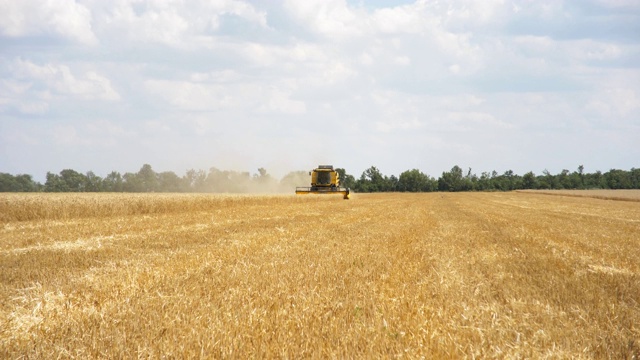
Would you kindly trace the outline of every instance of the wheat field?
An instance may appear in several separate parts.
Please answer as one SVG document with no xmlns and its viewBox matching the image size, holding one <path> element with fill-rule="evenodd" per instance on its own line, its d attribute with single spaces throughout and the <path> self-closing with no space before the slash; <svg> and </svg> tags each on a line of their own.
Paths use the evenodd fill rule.
<svg viewBox="0 0 640 360">
<path fill-rule="evenodd" d="M 354 194 L 351 200 L 325 196 L 243 196 L 156 194 L 0 194 L 0 358 L 347 358 L 640 358 L 640 202 L 513 193 Z"/>
<path fill-rule="evenodd" d="M 518 190 L 518 192 L 536 193 L 541 194 L 563 196 L 588 197 L 606 200 L 629 201 L 633 201 L 640 202 L 640 190 L 607 190 L 601 189 L 599 190 Z"/>
</svg>

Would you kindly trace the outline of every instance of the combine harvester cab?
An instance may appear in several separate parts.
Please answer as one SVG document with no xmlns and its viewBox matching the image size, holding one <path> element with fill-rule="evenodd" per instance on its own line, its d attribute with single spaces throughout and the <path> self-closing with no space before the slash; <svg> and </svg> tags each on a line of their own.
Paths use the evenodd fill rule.
<svg viewBox="0 0 640 360">
<path fill-rule="evenodd" d="M 311 177 L 311 187 L 296 187 L 296 194 L 300 195 L 313 194 L 339 194 L 343 195 L 343 199 L 349 199 L 350 195 L 350 191 L 348 188 L 340 187 L 339 173 L 335 171 L 332 165 L 320 165 L 310 173 Z"/>
</svg>

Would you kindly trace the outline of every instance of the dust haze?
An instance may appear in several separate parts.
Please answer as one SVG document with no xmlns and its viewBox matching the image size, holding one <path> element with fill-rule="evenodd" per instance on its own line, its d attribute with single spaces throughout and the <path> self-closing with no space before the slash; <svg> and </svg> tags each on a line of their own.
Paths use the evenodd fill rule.
<svg viewBox="0 0 640 360">
<path fill-rule="evenodd" d="M 310 182 L 310 178 L 309 171 L 298 170 L 290 172 L 280 179 L 270 174 L 263 168 L 259 168 L 255 174 L 211 168 L 207 174 L 201 170 L 189 170 L 183 178 L 191 190 L 196 192 L 219 193 L 276 194 L 292 194 L 297 186 L 309 186 Z"/>
</svg>

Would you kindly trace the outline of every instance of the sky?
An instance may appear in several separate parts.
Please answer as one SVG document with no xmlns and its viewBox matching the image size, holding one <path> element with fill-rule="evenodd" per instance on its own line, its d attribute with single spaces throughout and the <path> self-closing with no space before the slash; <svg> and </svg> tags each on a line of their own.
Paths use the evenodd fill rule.
<svg viewBox="0 0 640 360">
<path fill-rule="evenodd" d="M 456 165 L 476 173 L 513 170 L 516 174 L 573 171 L 583 164 L 585 172 L 640 168 L 640 0 L 513 1 L 491 0 L 430 1 L 300 0 L 264 1 L 196 0 L 58 0 L 54 1 L 0 0 L 0 172 L 31 175 L 43 183 L 47 172 L 57 173 L 66 168 L 105 176 L 112 171 L 136 172 L 147 163 L 157 172 L 172 171 L 181 176 L 189 169 L 222 169 L 255 173 L 262 167 L 275 177 L 329 163 L 357 177 L 366 169 L 374 165 L 385 175 L 396 175 L 414 168 L 436 178 Z"/>
</svg>

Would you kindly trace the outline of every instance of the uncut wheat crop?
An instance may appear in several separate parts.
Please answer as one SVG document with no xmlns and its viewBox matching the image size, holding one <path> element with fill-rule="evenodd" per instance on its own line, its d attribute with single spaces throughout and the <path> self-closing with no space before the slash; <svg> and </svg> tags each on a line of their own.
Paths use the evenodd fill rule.
<svg viewBox="0 0 640 360">
<path fill-rule="evenodd" d="M 429 194 L 354 194 L 351 200 L 327 196 L 257 196 L 78 194 L 0 194 L 0 358 L 261 358 L 594 358 L 639 359 L 640 347 L 640 202 L 522 193 L 433 193 Z"/>
</svg>

